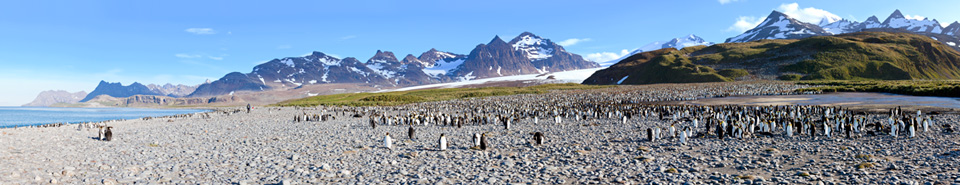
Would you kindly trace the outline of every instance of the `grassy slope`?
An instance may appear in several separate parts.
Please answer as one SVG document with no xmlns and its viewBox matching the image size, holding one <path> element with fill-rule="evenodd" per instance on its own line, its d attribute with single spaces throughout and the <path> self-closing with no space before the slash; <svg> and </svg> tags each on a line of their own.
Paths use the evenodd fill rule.
<svg viewBox="0 0 960 185">
<path fill-rule="evenodd" d="M 920 79 L 960 79 L 960 53 L 928 37 L 909 33 L 860 32 L 833 36 L 820 36 L 797 40 L 765 40 L 742 43 L 724 43 L 711 46 L 688 47 L 681 50 L 660 50 L 642 53 L 632 56 L 604 71 L 598 72 L 597 77 L 591 76 L 594 81 L 584 81 L 589 84 L 612 84 L 610 79 L 618 80 L 626 74 L 631 75 L 623 84 L 704 82 L 729 81 L 743 75 L 743 68 L 750 72 L 773 70 L 783 79 L 822 80 L 897 80 Z M 702 65 L 725 66 L 719 72 Z"/>
<path fill-rule="evenodd" d="M 474 88 L 459 88 L 433 89 L 406 91 L 375 93 L 357 93 L 326 95 L 286 101 L 275 104 L 277 106 L 297 106 L 306 107 L 322 105 L 331 106 L 388 106 L 422 102 L 451 100 L 453 99 L 508 95 L 521 94 L 538 94 L 547 92 L 551 90 L 588 89 L 605 88 L 604 86 L 592 86 L 576 84 L 548 84 L 528 87 L 496 87 Z"/>
<path fill-rule="evenodd" d="M 796 90 L 800 92 L 812 91 L 821 92 L 882 92 L 908 95 L 927 96 L 960 97 L 960 81 L 952 80 L 895 80 L 891 81 L 816 81 L 798 82 L 799 84 L 816 85 L 822 85 L 819 87 L 808 88 Z"/>
</svg>

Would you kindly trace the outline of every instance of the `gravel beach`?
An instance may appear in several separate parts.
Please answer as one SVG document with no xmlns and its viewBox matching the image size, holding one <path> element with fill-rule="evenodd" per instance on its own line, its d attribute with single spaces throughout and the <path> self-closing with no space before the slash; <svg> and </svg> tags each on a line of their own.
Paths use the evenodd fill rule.
<svg viewBox="0 0 960 185">
<path fill-rule="evenodd" d="M 555 123 L 553 117 L 538 117 L 536 122 L 528 117 L 516 117 L 509 130 L 500 124 L 465 124 L 461 127 L 440 125 L 436 123 L 415 125 L 416 139 L 407 138 L 408 125 L 382 124 L 373 129 L 368 122 L 377 115 L 394 116 L 434 112 L 452 115 L 465 115 L 480 111 L 485 116 L 497 116 L 487 109 L 508 108 L 529 110 L 538 108 L 575 107 L 587 104 L 609 105 L 613 102 L 628 102 L 633 105 L 662 101 L 678 101 L 720 96 L 785 94 L 803 86 L 773 82 L 735 83 L 675 84 L 640 86 L 621 86 L 604 89 L 559 91 L 542 94 L 493 97 L 423 103 L 392 107 L 308 107 L 262 107 L 248 113 L 237 108 L 220 108 L 206 116 L 192 116 L 130 120 L 107 123 L 114 128 L 114 141 L 97 141 L 97 129 L 78 129 L 76 125 L 47 128 L 0 128 L 0 184 L 354 184 L 688 184 L 960 184 L 960 134 L 943 132 L 942 123 L 959 129 L 960 116 L 953 114 L 930 115 L 935 125 L 915 137 L 880 135 L 849 138 L 838 135 L 827 137 L 799 136 L 787 137 L 782 130 L 773 131 L 771 136 L 756 135 L 746 138 L 704 136 L 688 139 L 684 145 L 676 138 L 667 137 L 648 142 L 645 128 L 668 127 L 675 121 L 667 121 L 651 114 L 630 117 L 625 124 L 621 117 L 595 116 L 577 120 L 578 112 L 561 117 L 562 123 Z M 475 133 L 487 133 L 488 150 L 474 150 L 471 138 Z M 294 122 L 294 116 L 331 114 L 335 120 Z M 439 134 L 445 134 L 451 146 L 447 150 L 438 151 Z M 533 145 L 533 132 L 543 132 L 547 141 L 542 145 Z M 387 132 L 393 137 L 393 149 L 385 148 L 382 141 Z M 867 120 L 884 120 L 888 115 L 871 113 L 863 116 Z"/>
</svg>

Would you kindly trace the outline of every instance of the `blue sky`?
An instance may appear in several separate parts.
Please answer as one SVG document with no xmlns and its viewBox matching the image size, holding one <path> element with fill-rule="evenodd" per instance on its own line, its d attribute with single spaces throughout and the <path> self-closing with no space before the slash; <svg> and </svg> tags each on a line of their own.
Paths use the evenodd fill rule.
<svg viewBox="0 0 960 185">
<path fill-rule="evenodd" d="M 778 9 L 807 17 L 832 16 L 861 21 L 875 14 L 882 20 L 898 8 L 906 15 L 936 18 L 944 24 L 960 20 L 959 1 L 840 1 L 832 0 L 786 1 L 752 0 L 604 1 L 525 1 L 503 0 L 473 1 L 359 1 L 92 1 L 0 1 L 0 83 L 7 87 L 0 94 L 0 106 L 15 106 L 29 102 L 42 90 L 92 91 L 100 80 L 128 84 L 133 82 L 150 83 L 198 84 L 208 79 L 214 80 L 231 71 L 249 72 L 255 65 L 274 58 L 301 56 L 312 51 L 319 51 L 341 57 L 355 57 L 365 61 L 378 50 L 392 51 L 401 57 L 407 54 L 417 55 L 431 48 L 466 54 L 478 44 L 487 42 L 496 35 L 509 39 L 526 30 L 556 42 L 565 41 L 567 50 L 595 60 L 604 60 L 618 56 L 624 50 L 631 50 L 651 42 L 695 34 L 715 43 L 736 35 L 760 21 L 773 10 Z"/>
</svg>

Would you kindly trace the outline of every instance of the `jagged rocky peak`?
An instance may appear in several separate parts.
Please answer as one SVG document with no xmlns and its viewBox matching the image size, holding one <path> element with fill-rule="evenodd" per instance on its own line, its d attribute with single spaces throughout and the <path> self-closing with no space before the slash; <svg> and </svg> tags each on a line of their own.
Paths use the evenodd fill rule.
<svg viewBox="0 0 960 185">
<path fill-rule="evenodd" d="M 812 36 L 832 35 L 832 33 L 825 31 L 819 26 L 812 24 L 799 21 L 779 11 L 772 11 L 770 15 L 759 25 L 755 28 L 751 29 L 740 35 L 727 39 L 726 42 L 746 42 L 765 39 L 795 39 L 804 38 Z"/>
<path fill-rule="evenodd" d="M 49 91 L 44 91 L 38 94 L 36 98 L 31 102 L 21 106 L 37 107 L 41 107 L 48 106 L 59 103 L 76 103 L 83 99 L 88 94 L 84 91 L 80 91 L 75 93 L 71 93 L 67 91 L 61 90 L 47 90 Z"/>
<path fill-rule="evenodd" d="M 887 17 L 887 19 L 881 24 L 889 24 L 891 20 L 896 19 L 906 19 L 906 18 L 901 12 L 899 9 L 896 9 L 891 15 Z"/>
<path fill-rule="evenodd" d="M 123 98 L 135 95 L 164 95 L 152 90 L 146 86 L 139 83 L 135 82 L 127 86 L 123 86 L 120 82 L 114 83 L 109 83 L 103 80 L 102 80 L 94 90 L 81 100 L 81 102 L 85 102 L 98 96 L 103 95 L 107 95 L 112 97 Z"/>
<path fill-rule="evenodd" d="M 393 52 L 377 50 L 377 53 L 372 57 L 368 60 L 367 64 L 376 63 L 390 63 L 399 62 L 399 61 L 396 57 Z"/>
</svg>

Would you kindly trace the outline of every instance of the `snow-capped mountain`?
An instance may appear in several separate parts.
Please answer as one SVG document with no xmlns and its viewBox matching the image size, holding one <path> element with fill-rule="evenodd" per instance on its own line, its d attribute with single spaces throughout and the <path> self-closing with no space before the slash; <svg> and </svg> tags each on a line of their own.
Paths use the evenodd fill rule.
<svg viewBox="0 0 960 185">
<path fill-rule="evenodd" d="M 863 22 L 859 22 L 843 19 L 839 20 L 827 19 L 822 20 L 817 25 L 801 22 L 791 18 L 779 12 L 775 11 L 769 16 L 758 26 L 742 34 L 735 37 L 730 38 L 725 42 L 746 42 L 764 39 L 797 39 L 815 36 L 820 36 L 840 34 L 858 32 L 870 29 L 909 32 L 921 34 L 942 34 L 957 37 L 960 33 L 960 23 L 953 24 L 944 29 L 936 19 L 926 19 L 920 20 L 907 18 L 898 10 L 896 10 L 882 22 L 876 16 L 872 16 Z"/>
<path fill-rule="evenodd" d="M 726 42 L 746 42 L 764 39 L 796 39 L 805 38 L 813 36 L 826 35 L 832 35 L 832 33 L 826 31 L 819 26 L 812 24 L 799 21 L 790 17 L 789 16 L 778 11 L 773 11 L 765 20 L 756 27 L 747 31 L 741 35 L 727 39 Z"/>
<path fill-rule="evenodd" d="M 881 23 L 882 28 L 890 28 L 903 29 L 914 32 L 931 33 L 941 33 L 942 29 L 943 29 L 940 24 L 937 20 L 930 20 L 926 18 L 923 20 L 907 19 L 899 10 L 895 10 L 885 21 Z"/>
<path fill-rule="evenodd" d="M 252 72 L 245 74 L 237 72 L 231 73 L 216 81 L 201 85 L 189 97 L 213 96 L 227 94 L 237 91 L 260 91 L 274 89 L 296 88 L 304 85 L 330 83 L 360 83 L 403 87 L 482 78 L 564 71 L 600 67 L 596 63 L 584 60 L 581 56 L 566 52 L 561 46 L 526 31 L 508 43 L 497 37 L 487 45 L 481 44 L 468 55 L 456 54 L 432 49 L 423 53 L 418 58 L 408 54 L 400 61 L 391 51 L 379 51 L 364 63 L 352 57 L 341 59 L 317 52 L 301 57 L 290 57 L 272 60 L 254 67 Z"/>
<path fill-rule="evenodd" d="M 671 48 L 682 49 L 686 47 L 693 46 L 703 45 L 710 46 L 716 43 L 709 42 L 702 38 L 693 34 L 686 35 L 688 36 L 675 38 L 665 41 L 658 41 L 650 43 L 633 51 L 617 59 L 605 62 L 604 63 L 610 64 L 614 64 L 622 60 L 635 54 L 648 51 L 652 51 L 667 48 Z"/>
<path fill-rule="evenodd" d="M 830 22 L 825 19 L 819 25 L 823 30 L 831 33 L 832 34 L 839 34 L 856 32 L 862 30 L 861 26 L 858 22 L 849 20 L 843 19 L 836 21 Z"/>
<path fill-rule="evenodd" d="M 956 22 L 956 21 L 946 27 L 942 30 L 942 34 L 951 36 L 960 37 L 960 22 Z"/>
<path fill-rule="evenodd" d="M 449 73 L 454 78 L 459 80 L 528 74 L 555 72 L 600 67 L 597 63 L 585 60 L 579 55 L 566 52 L 563 47 L 551 41 L 528 32 L 524 32 L 509 42 L 505 42 L 498 35 L 487 44 L 480 44 L 468 55 L 461 65 Z"/>
</svg>

